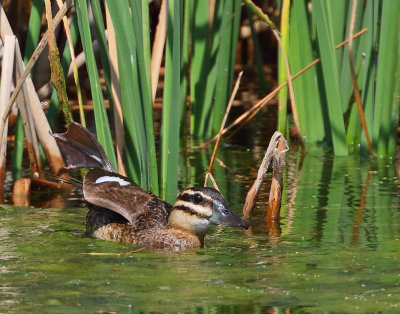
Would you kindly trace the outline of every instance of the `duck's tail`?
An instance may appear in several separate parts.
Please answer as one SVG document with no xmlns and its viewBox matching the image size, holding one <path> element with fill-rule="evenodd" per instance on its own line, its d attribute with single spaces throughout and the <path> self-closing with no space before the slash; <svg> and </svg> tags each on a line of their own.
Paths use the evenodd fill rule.
<svg viewBox="0 0 400 314">
<path fill-rule="evenodd" d="M 104 150 L 94 134 L 78 123 L 72 121 L 66 133 L 49 133 L 55 138 L 60 149 L 68 165 L 65 169 L 86 168 L 102 168 L 109 171 L 116 172 L 116 171 L 107 157 Z"/>
</svg>

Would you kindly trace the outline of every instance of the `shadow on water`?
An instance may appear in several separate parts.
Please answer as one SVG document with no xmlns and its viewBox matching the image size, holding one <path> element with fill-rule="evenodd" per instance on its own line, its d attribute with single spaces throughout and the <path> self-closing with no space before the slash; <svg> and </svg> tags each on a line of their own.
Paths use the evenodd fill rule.
<svg viewBox="0 0 400 314">
<path fill-rule="evenodd" d="M 196 313 L 214 312 L 231 313 L 254 313 L 284 311 L 298 312 L 334 310 L 349 312 L 360 311 L 397 310 L 400 305 L 400 248 L 399 186 L 394 163 L 380 160 L 371 164 L 356 157 L 338 158 L 334 159 L 329 156 L 306 156 L 303 161 L 299 154 L 291 152 L 287 157 L 280 237 L 269 237 L 265 221 L 269 182 L 263 187 L 252 221 L 252 233 L 244 234 L 242 230 L 216 227 L 207 235 L 205 248 L 181 253 L 153 252 L 134 247 L 88 238 L 84 233 L 85 208 L 45 209 L 4 206 L 0 212 L 0 238 L 1 244 L 0 311 L 90 312 L 103 311 L 133 312 L 142 311 L 186 311 Z M 220 150 L 215 173 L 218 184 L 234 212 L 240 214 L 246 193 L 252 183 L 263 154 L 263 148 L 249 149 L 224 145 Z M 190 151 L 181 167 L 182 186 L 199 184 L 203 182 L 202 172 L 207 166 L 209 154 L 202 151 Z"/>
</svg>

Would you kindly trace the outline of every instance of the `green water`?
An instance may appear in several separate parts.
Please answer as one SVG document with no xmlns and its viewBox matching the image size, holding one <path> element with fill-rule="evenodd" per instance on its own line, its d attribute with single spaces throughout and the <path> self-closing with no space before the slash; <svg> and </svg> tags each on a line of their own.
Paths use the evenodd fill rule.
<svg viewBox="0 0 400 314">
<path fill-rule="evenodd" d="M 286 169 L 280 237 L 270 237 L 265 223 L 265 212 L 268 196 L 269 183 L 264 187 L 252 220 L 252 230 L 246 234 L 240 229 L 214 228 L 206 238 L 206 248 L 181 253 L 151 252 L 134 247 L 88 238 L 84 233 L 85 208 L 47 209 L 4 206 L 0 210 L 0 312 L 135 312 L 142 311 L 214 313 L 259 313 L 273 310 L 283 312 L 289 309 L 294 312 L 333 311 L 337 312 L 400 311 L 400 239 L 399 185 L 394 164 L 387 160 L 370 163 L 354 158 L 307 157 L 303 161 L 297 153 L 289 153 Z M 242 151 L 228 146 L 221 149 L 219 156 L 224 165 L 216 167 L 216 180 L 235 213 L 240 213 L 246 193 L 252 183 L 263 154 L 262 149 Z M 190 152 L 181 166 L 182 185 L 203 182 L 201 175 L 209 155 L 201 152 Z"/>
</svg>

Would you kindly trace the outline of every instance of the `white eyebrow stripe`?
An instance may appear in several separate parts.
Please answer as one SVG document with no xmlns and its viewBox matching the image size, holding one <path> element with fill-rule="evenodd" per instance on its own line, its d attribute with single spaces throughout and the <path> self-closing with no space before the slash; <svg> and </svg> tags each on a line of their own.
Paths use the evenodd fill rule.
<svg viewBox="0 0 400 314">
<path fill-rule="evenodd" d="M 200 194 L 203 198 L 209 201 L 212 201 L 212 198 L 200 191 L 185 190 L 182 194 L 183 195 L 187 194 L 190 195 Z"/>
<path fill-rule="evenodd" d="M 177 200 L 174 205 L 174 207 L 181 206 L 186 207 L 193 210 L 195 212 L 205 216 L 210 217 L 212 214 L 212 209 L 207 207 L 202 206 L 200 205 L 185 201 L 181 200 Z"/>
<path fill-rule="evenodd" d="M 95 184 L 99 184 L 105 182 L 115 182 L 119 183 L 120 186 L 125 186 L 130 185 L 130 182 L 126 181 L 123 179 L 119 177 L 107 176 L 103 176 L 96 179 Z"/>
</svg>

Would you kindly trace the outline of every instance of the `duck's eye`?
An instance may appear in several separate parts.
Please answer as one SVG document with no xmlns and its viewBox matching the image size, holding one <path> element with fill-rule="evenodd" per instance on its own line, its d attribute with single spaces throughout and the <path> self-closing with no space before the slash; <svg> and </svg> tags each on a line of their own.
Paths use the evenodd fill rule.
<svg viewBox="0 0 400 314">
<path fill-rule="evenodd" d="M 200 203 L 203 201 L 203 197 L 199 194 L 194 194 L 193 198 L 195 203 L 199 204 Z"/>
</svg>

